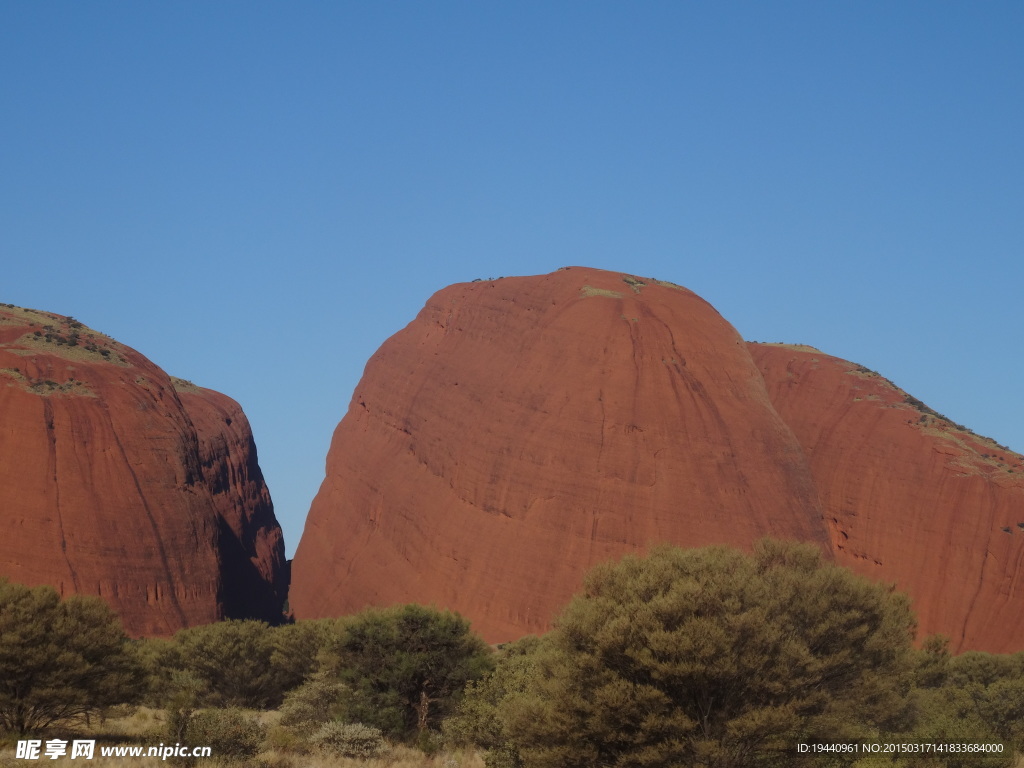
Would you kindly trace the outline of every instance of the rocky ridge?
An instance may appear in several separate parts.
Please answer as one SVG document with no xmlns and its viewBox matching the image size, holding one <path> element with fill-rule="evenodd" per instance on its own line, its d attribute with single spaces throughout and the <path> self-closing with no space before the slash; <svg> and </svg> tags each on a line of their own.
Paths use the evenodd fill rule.
<svg viewBox="0 0 1024 768">
<path fill-rule="evenodd" d="M 61 592 L 100 595 L 119 613 L 128 631 L 135 635 L 168 635 L 179 629 L 229 616 L 279 619 L 287 591 L 287 571 L 281 533 L 258 465 L 250 428 L 238 404 L 221 394 L 173 379 L 138 352 L 68 317 L 0 304 L 0 480 L 0 502 L 6 534 L 0 541 L 0 576 L 28 585 L 51 584 Z"/>
<path fill-rule="evenodd" d="M 796 434 L 808 459 L 831 536 L 837 562 L 871 578 L 894 583 L 912 596 L 922 634 L 943 633 L 950 637 L 952 648 L 1007 652 L 1024 650 L 1024 457 L 947 419 L 872 370 L 809 348 L 750 344 L 751 353 L 764 377 L 774 407 Z"/>
</svg>

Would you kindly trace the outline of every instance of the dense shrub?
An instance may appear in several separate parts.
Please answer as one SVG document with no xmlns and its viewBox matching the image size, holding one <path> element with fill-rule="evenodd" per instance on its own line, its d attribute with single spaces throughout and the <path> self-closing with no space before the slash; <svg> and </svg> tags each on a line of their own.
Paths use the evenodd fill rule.
<svg viewBox="0 0 1024 768">
<path fill-rule="evenodd" d="M 319 656 L 335 624 L 335 620 L 306 621 L 275 627 L 253 620 L 227 620 L 216 623 L 182 630 L 169 640 L 155 638 L 139 641 L 139 655 L 144 661 L 150 679 L 146 691 L 146 702 L 154 706 L 165 707 L 177 694 L 183 672 L 191 682 L 189 686 L 199 694 L 197 703 L 204 706 L 233 706 L 257 709 L 275 708 L 280 705 L 286 693 L 299 685 L 317 668 Z"/>
<path fill-rule="evenodd" d="M 485 764 L 490 768 L 516 768 L 519 764 L 516 747 L 498 715 L 499 704 L 508 696 L 525 693 L 536 662 L 535 653 L 541 640 L 536 637 L 528 636 L 502 647 L 496 668 L 489 674 L 479 680 L 469 682 L 454 714 L 443 722 L 442 731 L 447 744 L 456 748 L 475 746 L 485 750 Z"/>
<path fill-rule="evenodd" d="M 136 654 L 144 670 L 145 678 L 142 693 L 142 703 L 155 708 L 164 708 L 168 706 L 171 698 L 175 695 L 183 668 L 179 646 L 173 639 L 163 638 L 142 638 L 135 641 Z M 195 680 L 193 687 L 197 686 L 205 692 L 205 683 Z"/>
</svg>

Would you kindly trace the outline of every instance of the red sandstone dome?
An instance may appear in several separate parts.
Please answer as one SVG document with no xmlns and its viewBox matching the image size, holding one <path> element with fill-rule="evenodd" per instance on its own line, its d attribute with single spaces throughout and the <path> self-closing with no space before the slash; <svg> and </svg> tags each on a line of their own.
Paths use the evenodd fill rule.
<svg viewBox="0 0 1024 768">
<path fill-rule="evenodd" d="M 457 609 L 491 642 L 545 630 L 593 564 L 665 541 L 684 546 L 727 544 L 748 548 L 761 536 L 812 541 L 840 563 L 910 592 L 924 633 L 945 632 L 957 649 L 1014 650 L 1024 649 L 1024 482 L 1020 457 L 919 410 L 913 399 L 872 373 L 817 352 L 745 344 L 718 312 L 692 292 L 669 283 L 585 268 L 567 268 L 552 274 L 454 285 L 434 295 L 412 323 L 385 343 L 371 359 L 332 441 L 325 480 L 315 500 L 293 564 L 290 602 L 298 619 L 337 615 L 369 606 L 413 601 Z"/>
<path fill-rule="evenodd" d="M 543 630 L 581 584 L 584 573 L 596 563 L 664 540 L 686 544 L 749 543 L 765 535 L 830 544 L 806 459 L 793 433 L 773 410 L 761 376 L 737 332 L 706 302 L 683 287 L 573 267 L 550 275 L 456 285 L 437 293 L 410 326 L 387 341 L 371 360 L 332 442 L 326 479 L 312 507 L 293 566 L 292 606 L 298 618 L 340 614 L 368 605 L 407 601 L 432 602 L 461 611 L 492 642 Z"/>
<path fill-rule="evenodd" d="M 184 627 L 228 617 L 280 618 L 287 585 L 282 537 L 258 463 L 249 426 L 237 403 L 221 394 L 171 378 L 139 353 L 66 317 L 0 304 L 0 508 L 5 534 L 0 541 L 0 576 L 28 585 L 51 584 L 62 593 L 101 595 L 120 615 L 128 632 L 137 635 L 166 635 Z"/>
</svg>

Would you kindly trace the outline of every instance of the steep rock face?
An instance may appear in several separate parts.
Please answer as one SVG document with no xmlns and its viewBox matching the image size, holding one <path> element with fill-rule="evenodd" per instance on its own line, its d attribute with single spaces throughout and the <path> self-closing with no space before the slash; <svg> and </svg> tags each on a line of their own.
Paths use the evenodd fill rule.
<svg viewBox="0 0 1024 768">
<path fill-rule="evenodd" d="M 218 551 L 222 581 L 221 590 L 224 618 L 255 618 L 272 622 L 280 619 L 288 587 L 288 568 L 285 559 L 282 533 L 275 516 L 270 495 L 257 460 L 256 448 L 248 421 L 238 403 L 223 394 L 174 379 L 174 383 L 180 399 L 196 430 L 199 443 L 199 460 L 205 485 L 211 495 L 219 526 Z"/>
<path fill-rule="evenodd" d="M 774 407 L 795 432 L 809 459 L 823 509 L 832 529 L 837 562 L 872 578 L 894 583 L 912 596 L 922 635 L 939 632 L 949 636 L 954 650 L 1020 651 L 1024 646 L 1024 461 L 1021 456 L 946 420 L 874 372 L 809 348 L 751 344 L 751 352 L 764 376 Z"/>
<path fill-rule="evenodd" d="M 223 395 L 182 383 L 183 396 L 165 373 L 139 353 L 60 315 L 2 305 L 0 309 L 0 470 L 0 509 L 6 533 L 0 541 L 0 575 L 27 585 L 52 584 L 61 592 L 100 595 L 120 614 L 128 632 L 138 635 L 167 635 L 183 627 L 213 621 L 227 615 L 279 615 L 284 598 L 284 564 L 282 539 L 258 468 L 248 426 L 237 405 Z M 250 594 L 260 596 L 260 610 L 251 610 Z"/>
<path fill-rule="evenodd" d="M 690 546 L 722 543 L 747 547 L 763 535 L 817 542 L 828 552 L 832 538 L 819 508 L 811 473 L 797 439 L 773 409 L 761 376 L 742 340 L 709 304 L 680 286 L 591 269 L 569 268 L 548 275 L 455 285 L 436 293 L 411 324 L 389 339 L 371 359 L 332 441 L 325 480 L 315 500 L 293 564 L 290 603 L 298 619 L 338 615 L 368 606 L 416 600 L 462 611 L 490 642 L 544 630 L 580 585 L 584 572 L 598 562 L 665 541 Z"/>
</svg>

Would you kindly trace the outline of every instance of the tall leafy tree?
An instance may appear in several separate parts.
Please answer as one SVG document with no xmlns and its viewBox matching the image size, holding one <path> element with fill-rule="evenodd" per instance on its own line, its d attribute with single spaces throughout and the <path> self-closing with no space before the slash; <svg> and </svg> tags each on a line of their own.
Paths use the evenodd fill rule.
<svg viewBox="0 0 1024 768">
<path fill-rule="evenodd" d="M 23 734 L 119 703 L 132 701 L 141 693 L 142 677 L 141 668 L 118 619 L 106 604 L 96 597 L 73 596 L 63 601 L 50 586 L 30 588 L 0 580 L 0 727 Z"/>
<path fill-rule="evenodd" d="M 498 716 L 526 766 L 713 766 L 717 768 L 783 764 L 796 743 L 820 738 L 829 741 L 875 736 L 879 729 L 899 730 L 910 685 L 910 653 L 915 621 L 905 596 L 824 562 L 818 550 L 809 546 L 762 540 L 751 557 L 725 547 L 690 550 L 659 548 L 646 557 L 632 557 L 596 568 L 537 651 L 526 686 L 499 702 Z"/>
</svg>

